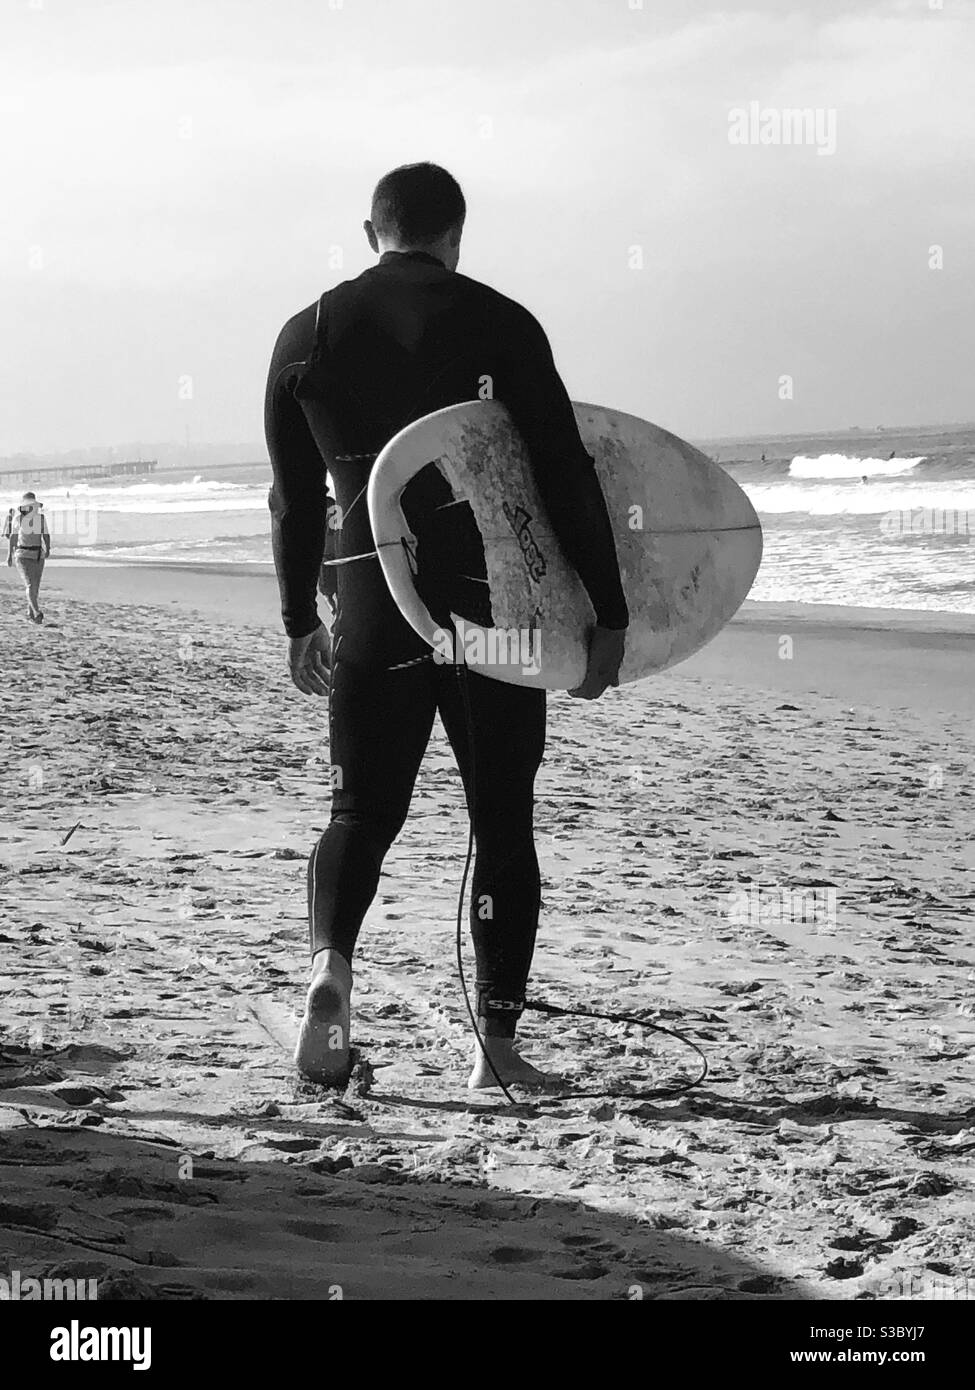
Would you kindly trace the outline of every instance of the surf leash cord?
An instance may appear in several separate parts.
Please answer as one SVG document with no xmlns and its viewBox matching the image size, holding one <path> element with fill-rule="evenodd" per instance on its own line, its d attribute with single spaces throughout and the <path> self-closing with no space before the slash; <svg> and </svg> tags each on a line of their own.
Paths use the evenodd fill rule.
<svg viewBox="0 0 975 1390">
<path fill-rule="evenodd" d="M 454 655 L 464 712 L 470 765 L 469 830 L 466 856 L 458 898 L 456 919 L 455 956 L 459 980 L 470 1023 L 479 1048 L 495 1080 L 510 1104 L 514 1106 L 518 1104 L 499 1074 L 485 1045 L 469 995 L 463 961 L 463 917 L 474 850 L 474 825 L 477 789 L 475 742 L 467 678 L 468 668 L 461 644 L 454 633 Z M 703 1083 L 710 1071 L 706 1054 L 694 1041 L 678 1030 L 670 1029 L 646 1019 L 626 1014 L 565 1007 L 538 1000 L 525 1000 L 523 1008 L 555 1017 L 581 1017 L 608 1022 L 629 1024 L 671 1037 L 695 1052 L 701 1063 L 700 1071 L 690 1081 L 666 1088 L 654 1088 L 651 1094 L 657 1099 L 681 1095 Z M 640 1099 L 642 1094 L 637 1095 L 623 1098 Z M 458 648 L 463 655 L 457 660 Z"/>
<path fill-rule="evenodd" d="M 706 1054 L 694 1041 L 678 1030 L 666 1028 L 647 1019 L 620 1013 L 605 1013 L 584 1009 L 572 1009 L 536 1000 L 526 1000 L 523 1008 L 558 1017 L 567 1016 L 588 1018 L 610 1022 L 625 1023 L 644 1028 L 674 1038 L 695 1052 L 700 1059 L 701 1067 L 698 1075 L 689 1081 L 675 1086 L 654 1090 L 653 1094 L 662 1098 L 682 1094 L 703 1083 L 709 1073 L 709 1065 Z"/>
</svg>

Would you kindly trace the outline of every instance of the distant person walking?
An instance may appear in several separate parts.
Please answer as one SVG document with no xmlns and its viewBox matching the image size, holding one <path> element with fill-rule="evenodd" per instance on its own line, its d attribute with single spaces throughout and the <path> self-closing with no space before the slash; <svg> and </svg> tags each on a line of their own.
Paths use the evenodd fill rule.
<svg viewBox="0 0 975 1390">
<path fill-rule="evenodd" d="M 42 507 L 33 492 L 25 492 L 18 507 L 10 509 L 4 528 L 4 537 L 8 543 L 7 566 L 15 564 L 24 582 L 28 604 L 28 616 L 32 622 L 43 623 L 44 616 L 39 607 L 38 598 L 46 558 L 50 555 L 51 544 L 49 531 Z"/>
</svg>

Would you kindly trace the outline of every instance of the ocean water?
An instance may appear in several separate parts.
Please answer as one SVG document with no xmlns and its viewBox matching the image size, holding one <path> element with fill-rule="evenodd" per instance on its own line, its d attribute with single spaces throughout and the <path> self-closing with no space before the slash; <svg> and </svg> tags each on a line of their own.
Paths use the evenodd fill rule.
<svg viewBox="0 0 975 1390">
<path fill-rule="evenodd" d="M 975 613 L 975 426 L 916 430 L 851 430 L 837 434 L 698 441 L 699 445 L 741 484 L 761 517 L 765 534 L 765 558 L 750 597 L 757 599 Z M 270 472 L 267 463 L 209 465 L 175 468 L 144 477 L 36 488 L 45 506 L 59 555 L 145 562 L 153 560 L 271 563 L 267 501 Z"/>
<path fill-rule="evenodd" d="M 762 519 L 765 542 L 763 562 L 750 596 L 755 599 L 975 613 L 975 426 L 918 431 L 854 430 L 838 435 L 740 441 L 711 441 L 702 447 L 742 485 Z"/>
</svg>

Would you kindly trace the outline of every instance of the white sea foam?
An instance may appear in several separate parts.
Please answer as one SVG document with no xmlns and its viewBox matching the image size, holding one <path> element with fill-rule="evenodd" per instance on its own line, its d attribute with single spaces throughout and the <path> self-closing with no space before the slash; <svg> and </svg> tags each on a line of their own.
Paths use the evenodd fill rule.
<svg viewBox="0 0 975 1390">
<path fill-rule="evenodd" d="M 115 510 L 138 511 L 153 511 L 157 506 L 174 507 L 184 502 L 194 503 L 211 500 L 232 510 L 234 498 L 266 497 L 266 491 L 253 485 L 209 480 L 197 475 L 193 479 L 170 483 L 153 482 L 125 484 L 115 480 L 68 482 L 46 488 L 40 482 L 35 486 L 46 509 L 64 502 L 84 501 Z"/>
<path fill-rule="evenodd" d="M 744 489 L 760 515 L 793 513 L 815 516 L 845 515 L 866 516 L 919 509 L 975 511 L 975 486 L 970 482 L 962 486 L 932 485 L 918 481 L 896 485 L 873 484 L 804 486 L 800 484 L 744 485 Z"/>
<path fill-rule="evenodd" d="M 883 459 L 871 457 L 863 458 L 841 454 L 826 454 L 814 457 L 802 455 L 794 456 L 789 469 L 789 476 L 798 479 L 839 479 L 869 477 L 901 474 L 909 471 L 925 460 L 926 456 L 898 457 Z"/>
<path fill-rule="evenodd" d="M 81 482 L 45 489 L 42 498 L 46 511 L 52 515 L 62 511 L 81 508 L 106 513 L 158 515 L 170 514 L 254 511 L 267 508 L 267 488 L 253 485 L 222 482 L 197 477 L 189 481 L 170 483 L 143 483 L 126 486 Z"/>
</svg>

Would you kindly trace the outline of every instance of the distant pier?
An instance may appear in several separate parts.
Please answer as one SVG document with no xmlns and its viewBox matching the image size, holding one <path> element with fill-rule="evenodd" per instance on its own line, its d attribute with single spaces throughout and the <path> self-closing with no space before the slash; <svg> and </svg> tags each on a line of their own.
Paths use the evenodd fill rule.
<svg viewBox="0 0 975 1390">
<path fill-rule="evenodd" d="M 154 472 L 157 466 L 157 460 L 126 461 L 103 464 L 58 466 L 40 463 L 29 468 L 0 473 L 0 485 L 7 487 L 28 487 L 35 482 L 40 486 L 86 480 L 146 474 Z"/>
</svg>

